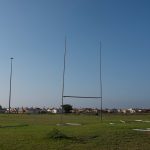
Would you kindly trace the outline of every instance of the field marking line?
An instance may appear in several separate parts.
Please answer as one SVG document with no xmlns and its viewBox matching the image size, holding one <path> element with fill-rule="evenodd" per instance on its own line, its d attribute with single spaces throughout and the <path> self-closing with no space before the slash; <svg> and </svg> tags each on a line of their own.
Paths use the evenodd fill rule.
<svg viewBox="0 0 150 150">
<path fill-rule="evenodd" d="M 133 129 L 131 130 L 137 131 L 146 132 L 150 132 L 150 128 L 145 128 L 147 129 Z"/>
</svg>

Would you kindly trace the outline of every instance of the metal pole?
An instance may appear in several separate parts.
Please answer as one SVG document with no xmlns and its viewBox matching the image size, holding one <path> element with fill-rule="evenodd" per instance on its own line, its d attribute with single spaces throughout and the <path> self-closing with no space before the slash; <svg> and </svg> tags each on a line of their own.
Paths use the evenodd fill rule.
<svg viewBox="0 0 150 150">
<path fill-rule="evenodd" d="M 11 85 L 12 79 L 12 62 L 14 58 L 10 58 L 11 60 L 11 65 L 10 78 L 10 85 L 9 98 L 9 113 L 10 115 L 10 110 L 11 98 L 11 87 L 12 83 Z"/>
<path fill-rule="evenodd" d="M 100 115 L 101 117 L 101 122 L 102 120 L 102 112 L 103 104 L 102 101 L 103 103 L 102 98 L 102 84 L 101 71 L 102 66 L 101 63 L 102 63 L 101 60 L 101 40 L 100 43 L 100 95 L 101 99 L 100 97 L 101 107 Z"/>
<path fill-rule="evenodd" d="M 65 75 L 66 61 L 66 44 L 67 40 L 65 36 L 65 45 L 64 58 L 64 62 L 63 75 L 63 79 L 62 92 L 62 116 L 63 114 L 63 106 L 64 102 L 63 104 L 64 92 L 64 85 Z M 61 120 L 62 122 L 62 118 L 61 116 Z"/>
</svg>

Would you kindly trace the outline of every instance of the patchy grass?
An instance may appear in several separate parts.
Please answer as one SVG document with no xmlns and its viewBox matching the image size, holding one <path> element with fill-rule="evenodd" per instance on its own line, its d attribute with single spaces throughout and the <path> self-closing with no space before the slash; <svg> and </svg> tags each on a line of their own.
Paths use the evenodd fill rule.
<svg viewBox="0 0 150 150">
<path fill-rule="evenodd" d="M 10 115 L 4 114 L 0 116 L 0 150 L 30 150 L 34 149 L 39 150 L 60 150 L 58 149 L 67 150 L 108 150 L 150 150 L 150 132 L 140 132 L 132 130 L 136 128 L 141 129 L 150 128 L 150 122 L 144 122 L 150 120 L 150 114 L 140 115 L 104 115 L 102 123 L 98 116 L 76 115 L 64 115 L 63 118 L 64 123 L 70 122 L 71 123 L 76 123 L 83 124 L 80 126 L 56 126 L 56 124 L 60 123 L 60 115 L 23 115 L 19 114 L 19 115 L 12 114 Z M 124 123 L 120 122 L 120 120 L 126 121 Z M 144 120 L 139 122 L 134 120 Z M 110 122 L 114 123 L 112 126 Z"/>
<path fill-rule="evenodd" d="M 64 133 L 63 133 L 58 129 L 54 128 L 48 135 L 48 138 L 55 139 L 68 139 L 69 137 Z"/>
<path fill-rule="evenodd" d="M 58 129 L 56 128 L 55 128 L 48 134 L 48 138 L 55 140 L 60 140 L 65 139 L 73 141 L 73 142 L 84 143 L 90 142 L 92 140 L 98 137 L 99 136 L 89 136 L 81 137 L 73 136 L 69 136 L 64 133 Z"/>
</svg>

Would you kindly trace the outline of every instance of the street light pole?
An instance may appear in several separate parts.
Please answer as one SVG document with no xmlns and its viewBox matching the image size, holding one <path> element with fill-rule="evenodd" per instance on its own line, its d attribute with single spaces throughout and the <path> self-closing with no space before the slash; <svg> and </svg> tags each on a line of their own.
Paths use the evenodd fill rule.
<svg viewBox="0 0 150 150">
<path fill-rule="evenodd" d="M 10 110 L 11 98 L 11 88 L 12 76 L 12 62 L 14 58 L 11 57 L 10 60 L 11 58 L 11 65 L 10 78 L 10 85 L 9 98 L 9 113 L 10 115 Z"/>
</svg>

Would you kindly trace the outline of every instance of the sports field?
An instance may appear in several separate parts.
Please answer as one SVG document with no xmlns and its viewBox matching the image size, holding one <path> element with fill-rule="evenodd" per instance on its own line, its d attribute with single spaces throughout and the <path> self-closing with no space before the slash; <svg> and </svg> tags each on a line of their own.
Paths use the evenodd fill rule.
<svg viewBox="0 0 150 150">
<path fill-rule="evenodd" d="M 63 115 L 63 123 L 79 123 L 76 125 L 63 125 L 57 126 L 56 124 L 60 123 L 60 115 L 37 115 L 9 114 L 0 115 L 0 150 L 62 150 L 150 150 L 150 130 L 149 132 L 150 124 L 150 114 L 136 115 L 103 115 L 103 121 L 101 122 L 99 116 L 77 115 Z M 134 129 L 143 129 L 142 131 L 132 130 Z"/>
</svg>

